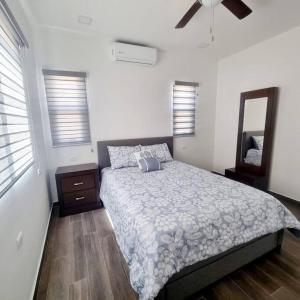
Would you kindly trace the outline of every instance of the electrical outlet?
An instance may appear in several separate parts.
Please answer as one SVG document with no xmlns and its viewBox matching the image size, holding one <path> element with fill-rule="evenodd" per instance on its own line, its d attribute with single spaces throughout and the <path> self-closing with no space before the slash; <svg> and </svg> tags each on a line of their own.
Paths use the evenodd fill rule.
<svg viewBox="0 0 300 300">
<path fill-rule="evenodd" d="M 21 230 L 18 234 L 17 238 L 16 239 L 16 245 L 18 250 L 22 247 L 23 243 L 23 233 Z"/>
<path fill-rule="evenodd" d="M 41 169 L 39 167 L 36 171 L 39 176 L 41 173 Z"/>
</svg>

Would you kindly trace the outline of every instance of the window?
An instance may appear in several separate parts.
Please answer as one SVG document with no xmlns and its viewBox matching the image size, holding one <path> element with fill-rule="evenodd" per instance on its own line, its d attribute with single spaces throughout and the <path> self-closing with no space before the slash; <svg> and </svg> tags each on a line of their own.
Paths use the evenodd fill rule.
<svg viewBox="0 0 300 300">
<path fill-rule="evenodd" d="M 175 81 L 173 88 L 173 136 L 191 136 L 195 134 L 195 110 L 196 100 L 198 96 L 198 89 L 199 85 L 196 83 L 183 82 Z"/>
<path fill-rule="evenodd" d="M 20 30 L 5 2 L 1 0 L 0 7 L 0 197 L 18 180 L 33 163 L 33 154 L 28 113 L 26 93 L 25 92 L 21 54 L 22 48 L 27 47 L 27 42 Z"/>
<path fill-rule="evenodd" d="M 91 142 L 90 133 L 89 115 L 86 91 L 86 73 L 78 72 L 57 71 L 49 70 L 43 70 L 44 76 L 48 108 L 52 140 L 53 146 L 69 146 L 74 145 L 87 144 Z"/>
</svg>

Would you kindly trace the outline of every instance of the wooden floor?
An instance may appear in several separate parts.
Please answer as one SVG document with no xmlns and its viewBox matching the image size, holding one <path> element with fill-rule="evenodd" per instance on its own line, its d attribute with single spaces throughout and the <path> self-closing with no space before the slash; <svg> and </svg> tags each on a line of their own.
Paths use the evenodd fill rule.
<svg viewBox="0 0 300 300">
<path fill-rule="evenodd" d="M 39 283 L 37 288 L 36 299 L 58 300 L 63 299 L 80 299 L 99 300 L 106 299 L 125 300 L 138 299 L 129 283 L 127 266 L 116 243 L 113 232 L 104 209 L 63 218 L 59 218 L 56 211 L 51 221 Z M 247 300 L 251 299 L 264 300 L 268 299 L 281 300 L 300 300 L 300 241 L 286 231 L 283 246 L 282 254 L 272 253 L 243 268 L 189 299 L 206 300 Z M 300 220 L 300 205 L 294 205 L 287 202 L 286 204 Z"/>
</svg>

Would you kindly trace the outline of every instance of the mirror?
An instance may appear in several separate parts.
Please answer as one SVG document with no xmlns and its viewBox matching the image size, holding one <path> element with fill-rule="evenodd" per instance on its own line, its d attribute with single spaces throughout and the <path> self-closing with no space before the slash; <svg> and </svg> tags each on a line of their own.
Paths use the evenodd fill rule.
<svg viewBox="0 0 300 300">
<path fill-rule="evenodd" d="M 239 127 L 237 144 L 236 165 L 236 170 L 258 175 L 264 176 L 268 175 L 271 158 L 272 142 L 273 138 L 275 113 L 277 94 L 277 88 L 268 88 L 266 89 L 256 90 L 242 93 L 240 103 Z"/>
<path fill-rule="evenodd" d="M 244 116 L 242 138 L 242 147 L 241 151 L 242 155 L 241 159 L 247 164 L 257 166 L 261 166 L 263 149 L 264 139 L 264 135 L 266 120 L 267 106 L 268 98 L 261 98 L 259 99 L 253 99 L 245 101 L 244 112 Z"/>
</svg>

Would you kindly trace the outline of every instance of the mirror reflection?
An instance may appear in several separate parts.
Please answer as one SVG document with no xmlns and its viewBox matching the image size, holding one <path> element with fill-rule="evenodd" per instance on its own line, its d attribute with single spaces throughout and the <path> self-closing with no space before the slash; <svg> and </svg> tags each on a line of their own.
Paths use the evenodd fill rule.
<svg viewBox="0 0 300 300">
<path fill-rule="evenodd" d="M 261 166 L 263 149 L 264 143 L 264 132 L 265 128 L 268 98 L 260 98 L 258 99 L 250 99 L 245 101 L 244 116 L 242 139 L 242 145 L 241 158 L 244 163 L 255 166 Z"/>
</svg>

